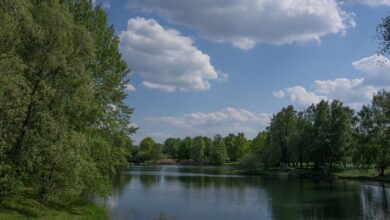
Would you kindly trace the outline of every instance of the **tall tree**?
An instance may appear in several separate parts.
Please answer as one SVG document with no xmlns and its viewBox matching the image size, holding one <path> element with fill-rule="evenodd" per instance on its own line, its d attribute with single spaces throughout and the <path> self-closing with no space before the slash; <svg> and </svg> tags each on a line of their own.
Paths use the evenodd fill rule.
<svg viewBox="0 0 390 220">
<path fill-rule="evenodd" d="M 343 162 L 351 143 L 352 127 L 352 120 L 353 112 L 348 107 L 344 107 L 341 101 L 335 100 L 330 104 L 326 101 L 323 100 L 316 105 L 311 106 L 308 111 L 312 114 L 310 117 L 312 121 L 312 134 L 315 138 L 310 150 L 310 158 L 317 166 L 322 168 L 325 174 L 328 174 L 333 165 L 333 164 Z"/>
<path fill-rule="evenodd" d="M 292 150 L 297 142 L 297 114 L 294 108 L 291 105 L 286 108 L 284 108 L 271 119 L 270 130 L 270 143 L 272 147 L 279 153 L 279 158 L 280 166 L 281 170 L 285 170 L 286 166 L 290 161 L 291 154 Z"/>
<path fill-rule="evenodd" d="M 191 159 L 195 161 L 195 162 L 199 162 L 204 161 L 204 160 L 205 142 L 203 138 L 204 137 L 198 136 L 194 138 L 193 137 L 191 144 L 191 149 L 190 151 Z"/>
<path fill-rule="evenodd" d="M 178 155 L 178 149 L 180 145 L 181 140 L 178 138 L 169 138 L 165 140 L 163 148 L 163 152 L 164 154 L 168 154 L 172 159 L 176 159 Z"/>
<path fill-rule="evenodd" d="M 190 159 L 190 155 L 192 142 L 192 138 L 190 137 L 186 137 L 186 138 L 182 140 L 179 146 L 178 151 L 178 159 L 181 160 L 188 160 Z"/>
<path fill-rule="evenodd" d="M 227 154 L 225 145 L 223 141 L 223 139 L 221 135 L 218 134 L 214 136 L 214 138 L 211 151 L 211 161 L 212 163 L 221 164 L 224 162 L 225 162 L 230 159 L 229 158 Z"/>
<path fill-rule="evenodd" d="M 152 160 L 156 161 L 156 153 L 157 155 L 156 145 L 155 141 L 150 137 L 145 137 L 140 143 L 140 152 L 147 156 L 147 160 Z"/>
<path fill-rule="evenodd" d="M 355 152 L 355 161 L 361 164 L 374 164 L 377 169 L 380 176 L 383 176 L 385 169 L 390 165 L 390 92 L 386 91 L 382 91 L 373 96 L 372 104 L 369 106 L 363 106 L 362 110 L 358 114 L 359 123 L 358 124 L 358 132 L 360 136 L 360 144 Z"/>
<path fill-rule="evenodd" d="M 61 191 L 77 192 L 88 191 L 104 193 L 108 192 L 110 182 L 108 175 L 114 171 L 117 165 L 125 162 L 127 149 L 131 144 L 130 136 L 135 130 L 128 123 L 133 110 L 122 103 L 125 97 L 124 88 L 126 82 L 127 68 L 120 55 L 118 48 L 119 41 L 112 28 L 107 25 L 107 20 L 102 9 L 93 7 L 89 0 L 49 0 L 31 1 L 15 0 L 0 0 L 1 43 L 0 50 L 0 77 L 5 80 L 0 87 L 0 167 L 7 167 L 14 171 L 14 182 L 18 181 L 33 189 L 41 196 Z M 82 8 L 86 10 L 73 10 Z"/>
</svg>

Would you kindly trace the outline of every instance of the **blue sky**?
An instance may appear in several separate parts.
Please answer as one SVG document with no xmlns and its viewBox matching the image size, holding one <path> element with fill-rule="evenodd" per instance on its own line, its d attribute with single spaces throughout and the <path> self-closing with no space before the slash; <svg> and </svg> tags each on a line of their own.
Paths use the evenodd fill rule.
<svg viewBox="0 0 390 220">
<path fill-rule="evenodd" d="M 390 64 L 387 58 L 376 55 L 377 43 L 374 39 L 376 27 L 384 16 L 389 14 L 390 0 L 349 0 L 345 1 L 327 0 L 196 0 L 132 0 L 128 1 L 110 0 L 97 0 L 95 4 L 101 4 L 108 14 L 109 22 L 113 24 L 121 41 L 120 49 L 124 59 L 132 70 L 130 77 L 132 83 L 128 85 L 126 104 L 135 108 L 132 122 L 140 128 L 134 139 L 137 144 L 145 136 L 150 136 L 160 142 L 171 136 L 180 137 L 202 135 L 212 136 L 217 133 L 224 135 L 231 133 L 243 132 L 251 139 L 267 125 L 270 117 L 284 106 L 292 104 L 300 110 L 322 99 L 339 99 L 356 110 L 364 104 L 369 103 L 371 95 L 379 89 L 388 89 L 390 85 Z"/>
</svg>

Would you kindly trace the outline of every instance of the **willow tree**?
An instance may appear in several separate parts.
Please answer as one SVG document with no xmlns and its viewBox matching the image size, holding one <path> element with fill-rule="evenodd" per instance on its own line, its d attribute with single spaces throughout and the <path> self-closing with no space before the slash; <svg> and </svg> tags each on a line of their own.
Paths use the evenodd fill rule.
<svg viewBox="0 0 390 220">
<path fill-rule="evenodd" d="M 28 187 L 32 187 L 36 193 L 43 197 L 47 195 L 66 192 L 79 193 L 85 191 L 105 193 L 109 190 L 109 174 L 113 172 L 116 166 L 125 161 L 126 147 L 132 144 L 129 137 L 135 129 L 128 125 L 132 110 L 124 104 L 127 68 L 118 51 L 118 39 L 115 35 L 113 28 L 108 26 L 106 17 L 102 9 L 93 7 L 90 1 L 86 0 L 61 1 L 51 0 L 29 1 L 19 0 L 0 0 L 0 37 L 1 41 L 0 52 L 0 75 L 2 82 L 0 89 L 0 180 L 7 178 L 12 182 L 17 182 Z"/>
</svg>

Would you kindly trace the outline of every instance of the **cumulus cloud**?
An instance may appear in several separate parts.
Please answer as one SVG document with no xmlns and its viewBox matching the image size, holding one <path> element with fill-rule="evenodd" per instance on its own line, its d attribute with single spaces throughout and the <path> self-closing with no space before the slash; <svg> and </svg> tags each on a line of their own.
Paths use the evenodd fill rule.
<svg viewBox="0 0 390 220">
<path fill-rule="evenodd" d="M 347 0 L 348 3 L 355 4 L 363 4 L 373 7 L 380 6 L 384 5 L 382 6 L 390 6 L 390 0 Z"/>
<path fill-rule="evenodd" d="M 328 34 L 335 34 L 339 33 L 344 34 L 347 28 L 355 26 L 352 13 L 348 13 L 340 8 L 337 0 L 243 0 L 239 1 L 235 0 L 200 0 L 196 1 L 190 0 L 166 0 L 162 1 L 150 0 L 136 0 L 128 2 L 128 7 L 132 9 L 142 10 L 145 12 L 156 12 L 161 16 L 170 22 L 186 26 L 195 29 L 203 36 L 217 42 L 228 42 L 241 49 L 251 49 L 258 43 L 284 44 L 313 41 L 319 42 L 322 37 Z"/>
<path fill-rule="evenodd" d="M 253 137 L 262 129 L 266 127 L 270 119 L 271 115 L 267 113 L 257 113 L 244 109 L 239 109 L 228 107 L 219 111 L 206 113 L 202 112 L 198 112 L 190 113 L 180 116 L 155 117 L 145 118 L 143 123 L 148 127 L 152 127 L 156 126 L 170 132 L 175 134 L 180 137 L 202 135 L 210 135 L 217 134 L 226 135 L 229 133 L 245 132 L 248 136 Z M 154 132 L 150 132 L 152 135 Z"/>
<path fill-rule="evenodd" d="M 171 92 L 178 90 L 208 90 L 211 86 L 209 80 L 216 80 L 220 77 L 217 71 L 210 62 L 210 57 L 195 47 L 191 38 L 183 36 L 177 31 L 173 29 L 166 29 L 159 24 L 153 19 L 146 19 L 138 17 L 129 20 L 127 30 L 123 31 L 119 34 L 121 43 L 120 48 L 124 58 L 132 69 L 143 78 L 142 85 L 147 88 Z"/>
<path fill-rule="evenodd" d="M 363 104 L 367 104 L 378 90 L 383 89 L 390 89 L 390 67 L 389 60 L 382 56 L 375 55 L 373 56 L 367 57 L 352 63 L 355 69 L 365 74 L 363 78 L 350 79 L 344 78 L 340 78 L 332 80 L 316 80 L 312 86 L 310 91 L 301 86 L 297 86 L 285 89 L 274 93 L 274 96 L 278 98 L 286 98 L 291 102 L 301 107 L 306 107 L 313 103 L 316 103 L 323 99 L 328 100 L 338 99 L 355 109 L 359 109 Z M 280 96 L 281 92 L 283 92 L 283 96 Z"/>
<path fill-rule="evenodd" d="M 355 69 L 356 69 L 366 74 L 365 81 L 367 83 L 372 84 L 378 86 L 383 86 L 390 85 L 390 60 L 385 57 L 381 55 L 372 55 L 374 56 L 367 57 L 352 63 Z"/>
<path fill-rule="evenodd" d="M 316 103 L 323 99 L 328 99 L 324 96 L 317 95 L 313 92 L 310 92 L 305 89 L 304 87 L 300 86 L 297 86 L 293 87 L 284 89 L 286 94 L 284 95 L 292 102 L 296 104 L 300 107 L 305 107 L 311 105 L 312 103 Z M 278 97 L 281 98 L 283 97 Z"/>
<path fill-rule="evenodd" d="M 128 84 L 125 85 L 125 90 L 124 88 L 125 92 L 131 92 L 136 91 L 136 89 L 133 85 L 128 83 Z"/>
</svg>

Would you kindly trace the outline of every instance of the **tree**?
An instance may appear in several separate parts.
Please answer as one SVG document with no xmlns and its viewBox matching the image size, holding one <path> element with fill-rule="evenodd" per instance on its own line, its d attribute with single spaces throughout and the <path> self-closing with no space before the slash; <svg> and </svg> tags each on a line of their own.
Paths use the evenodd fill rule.
<svg viewBox="0 0 390 220">
<path fill-rule="evenodd" d="M 204 137 L 198 136 L 194 138 L 193 137 L 191 144 L 190 156 L 192 160 L 196 161 L 194 162 L 199 162 L 204 161 L 204 154 L 205 146 L 205 142 L 203 138 Z"/>
<path fill-rule="evenodd" d="M 227 154 L 225 145 L 223 141 L 223 139 L 221 135 L 218 134 L 214 136 L 214 139 L 212 144 L 211 155 L 211 162 L 218 164 L 221 164 L 226 161 L 230 159 L 229 158 Z"/>
<path fill-rule="evenodd" d="M 253 139 L 250 145 L 250 154 L 259 156 L 262 152 L 266 145 L 267 140 L 268 136 L 268 133 L 265 131 L 261 131 L 263 132 L 259 132 L 257 136 Z"/>
<path fill-rule="evenodd" d="M 236 161 L 244 155 L 244 154 L 249 152 L 249 144 L 244 134 L 245 133 L 238 133 L 237 136 L 233 134 L 230 134 L 224 138 L 224 145 L 225 143 L 227 153 L 230 159 L 231 162 Z"/>
<path fill-rule="evenodd" d="M 333 165 L 333 164 L 341 162 L 345 159 L 346 154 L 351 144 L 352 130 L 352 120 L 353 112 L 348 107 L 344 107 L 341 101 L 335 100 L 330 104 L 326 101 L 323 100 L 316 105 L 311 106 L 308 111 L 312 114 L 310 117 L 312 121 L 312 134 L 315 138 L 313 144 L 310 149 L 310 158 L 317 166 L 322 168 L 325 174 L 328 174 Z"/>
<path fill-rule="evenodd" d="M 357 129 L 360 137 L 358 146 L 354 153 L 354 159 L 359 164 L 374 164 L 378 171 L 379 176 L 383 176 L 385 169 L 390 165 L 390 92 L 382 91 L 373 96 L 372 104 L 369 106 L 363 106 L 362 110 L 358 114 L 358 125 Z"/>
<path fill-rule="evenodd" d="M 176 159 L 178 156 L 178 149 L 180 145 L 181 140 L 178 138 L 169 138 L 165 140 L 163 148 L 163 152 L 164 154 L 168 154 L 172 159 Z"/>
<path fill-rule="evenodd" d="M 377 26 L 377 33 L 376 38 L 378 41 L 379 45 L 378 49 L 378 53 L 387 56 L 389 56 L 390 48 L 390 16 L 389 16 L 382 18 L 382 19 L 381 23 Z"/>
<path fill-rule="evenodd" d="M 89 0 L 77 0 L 64 1 L 56 0 L 26 1 L 18 0 L 12 1 L 0 0 L 1 43 L 0 50 L 0 76 L 4 81 L 0 89 L 0 171 L 5 170 L 9 173 L 0 175 L 31 188 L 42 198 L 50 194 L 54 195 L 60 192 L 97 192 L 103 194 L 108 193 L 110 184 L 109 176 L 118 165 L 126 162 L 126 150 L 131 144 L 130 135 L 136 131 L 129 124 L 132 109 L 122 103 L 125 97 L 124 87 L 127 82 L 125 78 L 128 73 L 127 66 L 121 58 L 118 48 L 119 41 L 112 27 L 108 26 L 104 11 L 98 7 L 94 8 Z"/>
<path fill-rule="evenodd" d="M 155 155 L 157 154 L 156 145 L 155 141 L 150 137 L 145 137 L 140 143 L 140 152 L 142 152 L 142 154 L 146 155 L 147 160 L 151 160 L 156 161 L 157 156 Z"/>
<path fill-rule="evenodd" d="M 191 149 L 192 141 L 191 137 L 187 137 L 183 140 L 182 140 L 179 146 L 178 153 L 178 159 L 181 160 L 189 160 L 190 158 L 190 153 Z"/>
<path fill-rule="evenodd" d="M 292 150 L 297 142 L 297 113 L 291 105 L 286 108 L 284 108 L 271 119 L 270 130 L 270 145 L 278 152 L 279 156 L 280 167 L 283 172 L 290 160 Z"/>
</svg>

